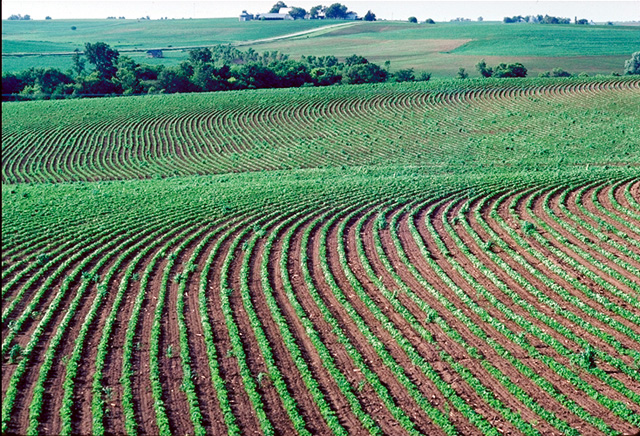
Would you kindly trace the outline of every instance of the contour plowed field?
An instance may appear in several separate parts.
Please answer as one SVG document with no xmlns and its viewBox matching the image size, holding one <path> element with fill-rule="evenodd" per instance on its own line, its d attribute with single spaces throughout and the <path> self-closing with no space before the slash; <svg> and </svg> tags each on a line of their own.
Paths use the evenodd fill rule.
<svg viewBox="0 0 640 436">
<path fill-rule="evenodd" d="M 516 88 L 509 82 L 447 94 L 407 88 L 363 88 L 360 97 L 350 87 L 324 105 L 315 100 L 320 94 L 286 92 L 250 94 L 265 101 L 253 110 L 228 100 L 228 109 L 171 111 L 172 100 L 152 111 L 167 113 L 134 122 L 116 113 L 131 102 L 113 99 L 112 121 L 79 123 L 77 112 L 61 118 L 59 129 L 49 119 L 39 131 L 28 118 L 21 129 L 15 113 L 32 109 L 12 105 L 3 128 L 3 181 L 86 180 L 74 183 L 2 183 L 2 434 L 245 434 L 616 435 L 640 429 L 640 184 L 637 127 L 629 122 L 638 114 L 639 81 L 621 80 Z M 238 173 L 133 180 L 155 175 L 136 170 L 135 156 L 154 156 L 156 169 L 184 174 L 230 172 L 225 159 L 257 152 L 251 140 L 266 141 L 263 160 L 238 157 Z M 287 160 L 285 147 L 302 139 L 318 145 Z M 347 166 L 343 151 L 360 164 L 387 160 L 394 165 Z M 256 171 L 290 166 L 333 167 L 280 171 Z M 125 146 L 134 136 L 140 139 L 135 148 Z M 540 142 L 527 145 L 529 133 Z"/>
<path fill-rule="evenodd" d="M 102 101 L 44 102 L 3 106 L 3 114 L 11 118 L 11 122 L 3 122 L 2 141 L 3 162 L 2 183 L 114 180 L 170 176 L 332 166 L 424 162 L 434 166 L 459 162 L 481 166 L 527 156 L 536 165 L 553 160 L 560 148 L 610 141 L 611 137 L 633 129 L 633 120 L 623 119 L 640 98 L 640 80 L 622 80 L 561 83 L 532 82 L 524 85 L 517 81 L 490 85 L 473 82 L 453 91 L 429 84 L 398 87 L 389 86 L 359 90 L 296 90 L 275 95 L 262 92 L 236 93 L 229 99 L 227 93 L 181 96 L 149 96 Z M 620 143 L 612 145 L 611 162 L 628 159 L 628 150 Z M 554 116 L 552 136 L 549 130 L 549 116 Z"/>
<path fill-rule="evenodd" d="M 272 208 L 250 206 L 220 215 L 214 206 L 195 205 L 193 197 L 165 209 L 152 197 L 149 211 L 121 220 L 116 233 L 95 213 L 79 245 L 73 231 L 60 228 L 58 241 L 44 250 L 28 243 L 28 234 L 17 233 L 5 250 L 3 270 L 3 420 L 7 433 L 90 433 L 95 431 L 157 433 L 164 427 L 173 433 L 209 432 L 346 433 L 498 434 L 611 433 L 637 426 L 639 413 L 640 269 L 640 179 L 619 173 L 562 183 L 552 180 L 475 183 L 473 188 L 424 187 L 420 179 L 396 181 L 401 198 L 388 197 L 390 187 L 292 198 L 269 198 Z M 11 349 L 20 347 L 23 356 L 10 364 Z M 101 188 L 116 197 L 118 188 Z"/>
</svg>

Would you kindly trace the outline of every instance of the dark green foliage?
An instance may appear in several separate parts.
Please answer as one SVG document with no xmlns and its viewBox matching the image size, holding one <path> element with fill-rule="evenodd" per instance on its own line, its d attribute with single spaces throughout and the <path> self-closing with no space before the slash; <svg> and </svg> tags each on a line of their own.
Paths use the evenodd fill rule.
<svg viewBox="0 0 640 436">
<path fill-rule="evenodd" d="M 378 83 L 386 81 L 389 73 L 376 64 L 367 63 L 365 64 L 359 64 L 349 67 L 343 78 L 343 81 L 348 84 Z"/>
<path fill-rule="evenodd" d="M 354 54 L 354 55 L 345 58 L 345 64 L 346 66 L 350 66 L 362 64 L 367 64 L 368 60 L 366 58 Z"/>
<path fill-rule="evenodd" d="M 457 73 L 456 79 L 466 79 L 468 78 L 468 74 L 463 67 L 460 67 Z"/>
<path fill-rule="evenodd" d="M 527 69 L 520 63 L 512 63 L 508 64 L 502 63 L 497 66 L 494 69 L 492 77 L 504 78 L 513 77 L 526 77 Z"/>
<path fill-rule="evenodd" d="M 342 19 L 346 18 L 347 12 L 347 7 L 339 3 L 335 3 L 326 8 L 325 13 L 326 18 L 333 19 Z"/>
<path fill-rule="evenodd" d="M 393 79 L 397 82 L 403 82 L 414 81 L 415 77 L 413 68 L 408 68 L 410 69 L 405 69 L 399 70 L 394 73 L 393 74 Z"/>
<path fill-rule="evenodd" d="M 15 100 L 17 97 L 14 95 L 19 93 L 24 87 L 23 81 L 16 74 L 10 73 L 6 73 L 2 75 L 2 100 L 4 101 Z"/>
<path fill-rule="evenodd" d="M 539 74 L 539 77 L 571 77 L 571 73 L 568 72 L 560 68 L 554 68 L 551 72 L 547 71 Z"/>
<path fill-rule="evenodd" d="M 84 53 L 90 63 L 94 65 L 102 78 L 108 80 L 114 77 L 117 71 L 116 63 L 119 55 L 118 51 L 113 49 L 107 44 L 103 42 L 98 42 L 94 44 L 88 43 L 85 44 L 85 51 Z"/>
<path fill-rule="evenodd" d="M 544 17 L 541 15 L 535 15 L 523 16 L 517 15 L 519 16 L 508 17 L 504 17 L 503 22 L 506 23 L 517 23 L 526 22 L 530 23 L 553 24 L 570 24 L 571 20 L 568 18 L 564 18 L 546 15 Z M 588 24 L 587 20 L 583 20 L 587 22 L 583 24 Z"/>
<path fill-rule="evenodd" d="M 158 76 L 157 82 L 158 90 L 165 93 L 171 93 L 192 92 L 197 90 L 196 86 L 190 81 L 190 76 L 187 69 L 179 67 L 164 68 Z"/>
<path fill-rule="evenodd" d="M 503 78 L 514 77 L 526 77 L 527 69 L 520 63 L 512 63 L 508 64 L 502 63 L 495 67 L 487 67 L 486 63 L 483 58 L 481 61 L 476 64 L 476 68 L 481 75 L 486 78 L 491 77 Z M 553 76 L 556 77 L 564 77 L 562 76 Z"/>
<path fill-rule="evenodd" d="M 310 7 L 309 13 L 311 18 L 314 19 L 318 18 L 318 14 L 323 11 L 325 10 L 324 6 L 320 5 L 319 5 L 311 8 Z"/>
<path fill-rule="evenodd" d="M 376 15 L 370 10 L 368 10 L 368 11 L 363 18 L 364 21 L 376 21 Z"/>
<path fill-rule="evenodd" d="M 408 22 L 413 23 L 418 23 L 418 21 L 416 17 L 414 16 L 412 16 L 408 18 Z"/>
<path fill-rule="evenodd" d="M 287 61 L 279 62 L 275 64 L 272 69 L 279 80 L 278 87 L 286 88 L 291 87 L 299 87 L 306 83 L 312 82 L 312 78 L 306 65 L 300 62 L 288 60 Z"/>
<path fill-rule="evenodd" d="M 85 69 L 85 60 L 82 56 L 82 55 L 77 48 L 72 56 L 73 70 L 78 76 L 79 76 L 83 74 Z"/>
<path fill-rule="evenodd" d="M 277 3 L 273 5 L 269 12 L 270 13 L 278 13 L 281 8 L 285 8 L 288 6 L 282 1 L 278 1 Z"/>
<path fill-rule="evenodd" d="M 434 20 L 430 18 L 427 18 L 425 21 L 426 24 L 436 24 Z"/>
<path fill-rule="evenodd" d="M 189 59 L 192 64 L 197 64 L 208 63 L 213 61 L 213 54 L 210 48 L 201 48 L 199 49 L 194 49 L 189 51 Z"/>
<path fill-rule="evenodd" d="M 640 74 L 640 51 L 633 53 L 631 58 L 625 61 L 625 66 L 624 73 L 628 75 L 635 75 Z"/>
<path fill-rule="evenodd" d="M 294 19 L 302 19 L 306 16 L 307 12 L 305 9 L 298 7 L 292 7 L 290 13 L 289 11 L 290 16 Z"/>
<path fill-rule="evenodd" d="M 25 14 L 23 17 L 21 14 L 13 14 L 8 17 L 8 20 L 31 20 L 31 18 L 29 14 Z"/>
<path fill-rule="evenodd" d="M 486 63 L 484 59 L 481 60 L 481 61 L 476 64 L 476 68 L 481 75 L 486 78 L 491 77 L 493 73 L 493 69 L 491 67 L 487 67 Z"/>
</svg>

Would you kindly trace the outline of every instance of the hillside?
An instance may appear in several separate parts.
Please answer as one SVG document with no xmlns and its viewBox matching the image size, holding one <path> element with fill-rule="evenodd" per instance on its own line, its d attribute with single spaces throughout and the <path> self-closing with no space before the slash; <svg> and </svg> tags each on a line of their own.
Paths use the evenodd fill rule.
<svg viewBox="0 0 640 436">
<path fill-rule="evenodd" d="M 620 435 L 640 429 L 640 131 L 640 79 L 628 77 L 603 79 L 493 79 L 129 97 L 2 103 L 2 434 L 201 434 L 544 435 Z"/>
<path fill-rule="evenodd" d="M 72 66 L 70 56 L 49 56 L 48 53 L 68 53 L 83 48 L 84 43 L 102 41 L 143 63 L 175 65 L 188 57 L 188 52 L 182 48 L 210 46 L 217 44 L 235 44 L 261 52 L 277 50 L 298 59 L 302 55 L 333 55 L 343 58 L 355 53 L 380 64 L 391 60 L 391 69 L 414 68 L 419 71 L 429 71 L 436 77 L 453 77 L 459 67 L 465 67 L 473 76 L 475 64 L 483 57 L 490 64 L 505 62 L 522 62 L 535 77 L 539 72 L 562 68 L 573 73 L 606 74 L 621 72 L 626 59 L 638 49 L 637 42 L 640 38 L 640 26 L 595 26 L 482 23 L 438 23 L 433 25 L 398 22 L 352 22 L 344 27 L 323 29 L 327 25 L 346 24 L 342 21 L 308 20 L 281 22 L 239 22 L 234 19 L 140 21 L 134 20 L 95 20 L 9 21 L 3 22 L 3 72 L 18 71 L 33 67 L 54 67 L 66 70 Z M 319 31 L 279 41 L 252 43 L 252 41 L 293 34 L 314 29 Z M 151 48 L 164 48 L 165 59 L 147 59 L 144 51 Z"/>
</svg>

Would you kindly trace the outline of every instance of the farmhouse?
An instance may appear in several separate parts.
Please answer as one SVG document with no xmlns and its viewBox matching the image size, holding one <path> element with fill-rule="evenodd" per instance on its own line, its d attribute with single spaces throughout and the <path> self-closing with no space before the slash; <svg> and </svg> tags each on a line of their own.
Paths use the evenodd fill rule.
<svg viewBox="0 0 640 436">
<path fill-rule="evenodd" d="M 291 8 L 280 8 L 278 13 L 265 13 L 257 15 L 256 19 L 263 20 L 293 20 L 293 18 L 290 14 Z"/>
<path fill-rule="evenodd" d="M 150 49 L 152 50 L 147 50 L 147 57 L 150 58 L 164 58 L 162 50 L 158 49 Z"/>
<path fill-rule="evenodd" d="M 252 14 L 247 13 L 247 11 L 245 10 L 243 10 L 239 17 L 239 21 L 243 22 L 244 21 L 250 21 L 254 19 L 254 15 Z"/>
</svg>

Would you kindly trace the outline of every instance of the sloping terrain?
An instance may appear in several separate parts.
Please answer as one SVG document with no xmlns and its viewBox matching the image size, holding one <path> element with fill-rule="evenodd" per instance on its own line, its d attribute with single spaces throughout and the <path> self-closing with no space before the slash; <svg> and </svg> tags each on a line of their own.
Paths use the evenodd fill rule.
<svg viewBox="0 0 640 436">
<path fill-rule="evenodd" d="M 3 104 L 2 219 L 2 430 L 4 434 L 380 434 L 477 435 L 620 434 L 640 428 L 640 196 L 638 115 L 639 80 L 485 81 L 454 89 L 441 83 L 308 89 Z"/>
</svg>

